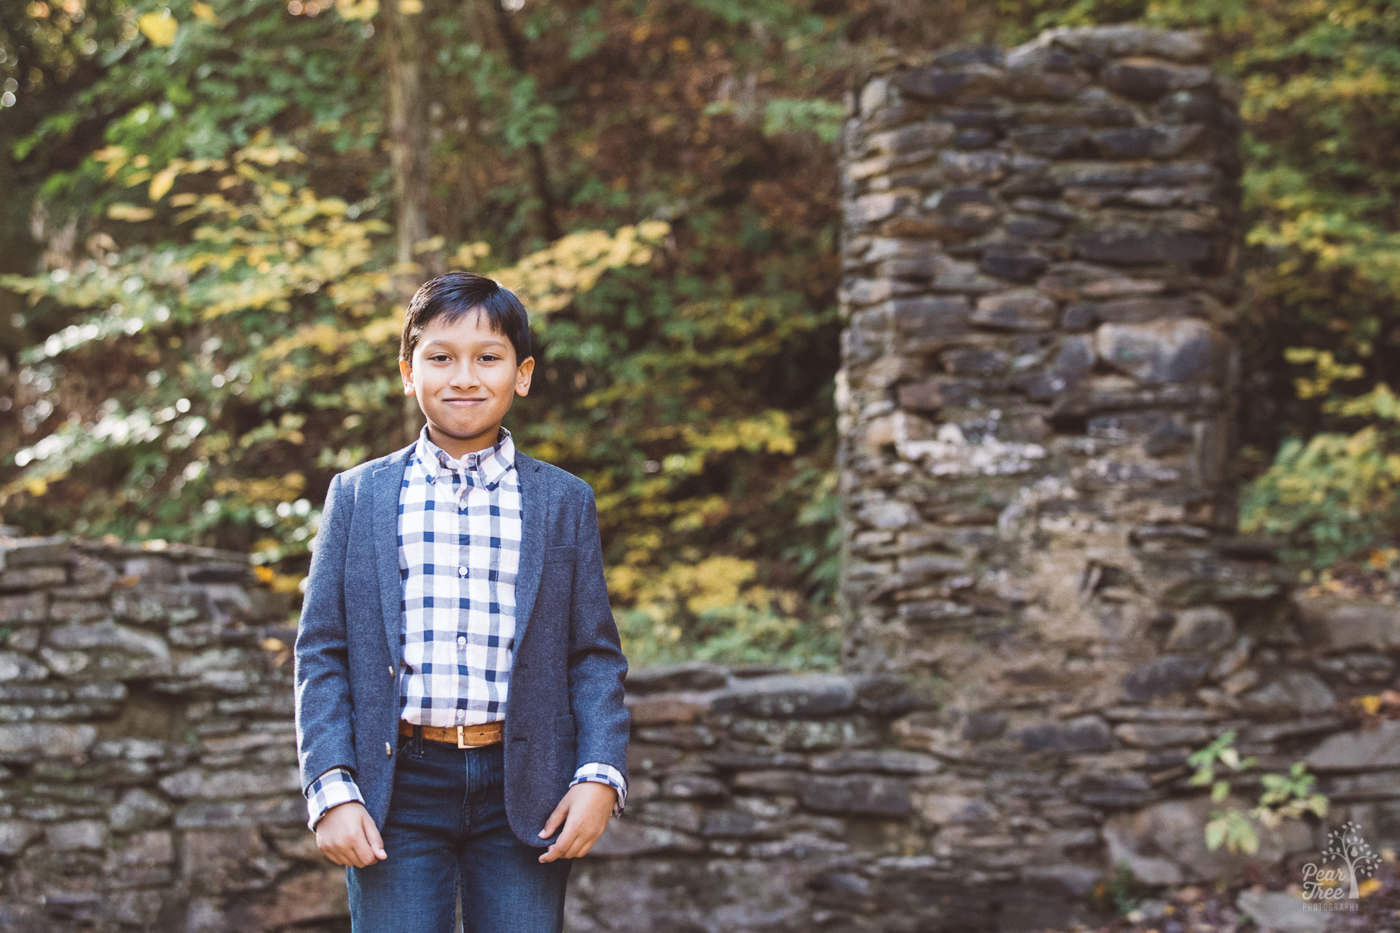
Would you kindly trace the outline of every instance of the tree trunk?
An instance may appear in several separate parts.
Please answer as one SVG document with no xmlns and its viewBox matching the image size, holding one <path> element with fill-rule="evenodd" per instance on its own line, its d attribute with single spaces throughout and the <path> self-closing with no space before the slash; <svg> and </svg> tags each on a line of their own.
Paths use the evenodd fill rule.
<svg viewBox="0 0 1400 933">
<path fill-rule="evenodd" d="M 440 257 L 434 253 L 416 254 L 415 246 L 428 238 L 428 205 L 429 191 L 427 171 L 428 133 L 426 100 L 423 91 L 423 63 L 427 55 L 423 38 L 425 13 L 419 0 L 382 0 L 380 8 L 387 54 L 387 95 L 388 137 L 395 199 L 396 265 L 392 278 L 394 296 L 403 308 L 428 271 L 440 271 Z M 404 395 L 403 444 L 415 439 L 420 416 L 414 397 Z"/>
<path fill-rule="evenodd" d="M 531 181 L 540 204 L 539 221 L 542 234 L 547 241 L 557 240 L 563 235 L 557 219 L 557 213 L 543 148 L 538 142 L 530 142 L 527 147 L 530 165 Z M 523 75 L 527 73 L 527 66 L 524 41 L 512 24 L 509 12 L 500 0 L 495 0 L 492 6 L 509 63 L 514 70 Z"/>
</svg>

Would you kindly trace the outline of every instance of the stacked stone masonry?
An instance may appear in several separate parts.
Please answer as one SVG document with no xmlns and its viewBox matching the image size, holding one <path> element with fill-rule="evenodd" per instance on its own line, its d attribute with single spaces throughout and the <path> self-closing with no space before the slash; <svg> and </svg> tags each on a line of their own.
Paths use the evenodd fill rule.
<svg viewBox="0 0 1400 933">
<path fill-rule="evenodd" d="M 1400 843 L 1400 730 L 1395 722 L 1358 723 L 1341 699 L 1391 676 L 1400 646 L 1400 614 L 1392 607 L 1307 602 L 1300 636 L 1316 669 L 1305 715 L 1221 714 L 1126 704 L 1025 730 L 1009 750 L 980 742 L 977 757 L 966 752 L 968 738 L 1005 732 L 991 712 L 954 739 L 937 722 L 938 709 L 901 674 L 811 673 L 698 664 L 630 671 L 627 700 L 633 719 L 628 808 L 574 871 L 567 910 L 570 931 L 924 931 L 1021 930 L 1083 915 L 1091 888 L 1120 857 L 1150 882 L 1209 881 L 1239 873 L 1244 863 L 1202 847 L 1200 795 L 1181 789 L 1178 766 L 1187 748 L 1232 725 L 1272 764 L 1303 756 L 1377 846 Z M 0 930 L 345 930 L 344 875 L 319 857 L 304 823 L 292 728 L 289 602 L 258 584 L 244 556 L 199 549 L 29 538 L 0 540 Z M 1181 638 L 1200 639 L 1223 625 L 1207 617 Z M 1292 836 L 1287 849 L 1306 850 L 1313 841 Z"/>
<path fill-rule="evenodd" d="M 1298 759 L 1325 773 L 1321 788 L 1372 835 L 1393 847 L 1399 837 L 1400 721 L 1359 722 L 1353 700 L 1395 684 L 1397 623 L 1393 607 L 1334 607 L 1290 593 L 1270 542 L 1237 536 L 1233 462 L 1240 409 L 1237 347 L 1239 122 L 1234 91 L 1215 76 L 1200 35 L 1120 26 L 1052 31 L 1017 49 L 961 49 L 868 78 L 856 89 L 842 139 L 842 366 L 837 389 L 843 534 L 844 667 L 851 672 L 901 673 L 930 705 L 897 725 L 909 748 L 934 755 L 944 792 L 978 803 L 977 821 L 948 824 L 931 812 L 929 851 L 950 864 L 996 873 L 1019 892 L 1047 888 L 1072 898 L 1115 862 L 1153 885 L 1222 877 L 1224 866 L 1199 843 L 1209 804 L 1193 786 L 1185 756 L 1231 728 L 1262 771 L 1284 771 Z M 1258 859 L 1320 850 L 1319 826 L 1292 823 Z M 1236 781 L 1236 791 L 1258 797 L 1258 780 Z"/>
<path fill-rule="evenodd" d="M 953 53 L 864 82 L 855 96 L 844 142 L 846 331 L 840 400 L 847 652 L 842 674 L 694 665 L 630 671 L 626 687 L 633 720 L 628 808 L 572 873 L 567 923 L 570 931 L 954 931 L 1038 929 L 1090 916 L 1090 892 L 1120 863 L 1146 884 L 1216 883 L 1253 862 L 1316 857 L 1325 825 L 1293 823 L 1252 859 L 1205 850 L 1203 792 L 1187 785 L 1186 755 L 1229 728 L 1266 771 L 1305 760 L 1335 804 L 1328 822 L 1355 818 L 1375 847 L 1400 848 L 1400 724 L 1350 702 L 1393 685 L 1400 656 L 1400 612 L 1393 606 L 1311 598 L 1286 588 L 1266 543 L 1235 537 L 1229 476 L 1237 356 L 1230 336 L 1236 223 L 1235 113 L 1194 36 L 1117 27 L 1051 33 L 1020 49 Z M 182 547 L 56 539 L 0 539 L 0 930 L 345 930 L 344 875 L 319 857 L 305 823 L 295 761 L 290 660 L 295 602 L 262 586 L 244 555 Z M 1254 772 L 1235 783 L 1242 800 L 1259 792 Z"/>
</svg>

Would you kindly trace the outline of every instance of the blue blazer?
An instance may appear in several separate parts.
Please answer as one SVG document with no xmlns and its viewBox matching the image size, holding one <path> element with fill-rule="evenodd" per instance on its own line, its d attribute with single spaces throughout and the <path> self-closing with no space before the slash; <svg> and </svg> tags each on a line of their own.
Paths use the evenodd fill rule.
<svg viewBox="0 0 1400 933">
<path fill-rule="evenodd" d="M 611 764 L 627 778 L 626 756 L 631 718 L 624 704 L 625 659 L 606 591 L 595 501 L 590 486 L 574 474 L 516 451 L 522 504 L 522 549 L 517 576 L 515 644 L 505 713 L 504 793 L 508 822 L 515 835 L 528 845 L 546 848 L 556 837 L 537 836 L 580 765 L 594 760 Z M 295 645 L 295 718 L 302 789 L 332 767 L 352 769 L 371 818 L 382 828 L 390 802 L 398 740 L 400 678 L 405 676 L 401 650 L 402 596 L 397 530 L 399 490 L 414 444 L 336 474 L 328 490 L 313 553 Z"/>
</svg>

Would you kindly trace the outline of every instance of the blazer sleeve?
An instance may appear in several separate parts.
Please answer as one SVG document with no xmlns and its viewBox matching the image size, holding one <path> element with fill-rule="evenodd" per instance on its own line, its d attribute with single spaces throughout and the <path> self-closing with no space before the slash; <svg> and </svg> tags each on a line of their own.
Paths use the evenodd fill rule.
<svg viewBox="0 0 1400 933">
<path fill-rule="evenodd" d="M 328 490 L 313 551 L 294 650 L 295 717 L 301 785 L 305 791 L 321 775 L 334 768 L 356 769 L 352 732 L 344 581 L 348 534 L 355 496 L 337 473 Z"/>
<path fill-rule="evenodd" d="M 603 762 L 617 769 L 627 779 L 626 753 L 630 732 L 630 714 L 624 703 L 624 681 L 628 668 L 610 605 L 604 577 L 601 542 L 594 494 L 585 484 L 585 499 L 581 508 L 576 540 L 578 548 L 574 572 L 574 594 L 569 634 L 568 679 L 577 737 L 576 768 L 590 762 Z"/>
</svg>

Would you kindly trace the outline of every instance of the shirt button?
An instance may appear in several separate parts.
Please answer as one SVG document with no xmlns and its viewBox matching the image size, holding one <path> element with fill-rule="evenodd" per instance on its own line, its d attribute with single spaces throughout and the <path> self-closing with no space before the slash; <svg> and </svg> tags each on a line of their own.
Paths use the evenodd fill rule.
<svg viewBox="0 0 1400 933">
<path fill-rule="evenodd" d="M 457 644 L 461 647 L 465 647 L 467 641 L 465 636 L 459 636 L 457 640 Z"/>
<path fill-rule="evenodd" d="M 459 566 L 458 571 L 460 577 L 465 577 L 468 575 L 468 571 L 467 567 L 463 566 Z"/>
</svg>

